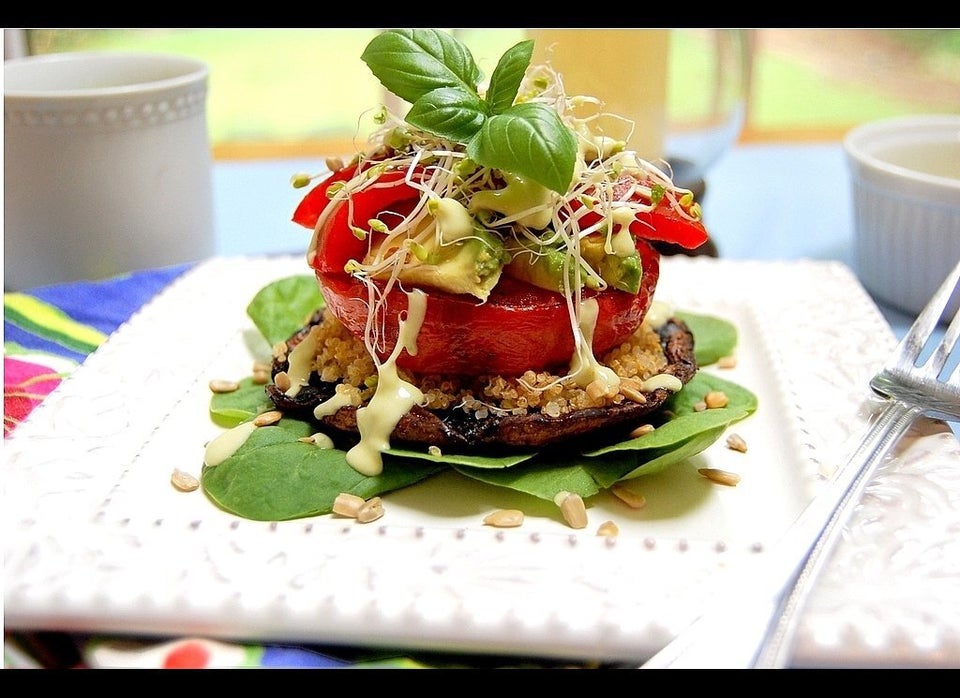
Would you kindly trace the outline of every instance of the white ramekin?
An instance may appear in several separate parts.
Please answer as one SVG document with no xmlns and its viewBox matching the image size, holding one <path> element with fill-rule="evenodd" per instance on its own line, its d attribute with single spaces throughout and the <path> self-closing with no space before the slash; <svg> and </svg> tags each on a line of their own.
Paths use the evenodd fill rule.
<svg viewBox="0 0 960 698">
<path fill-rule="evenodd" d="M 902 116 L 869 123 L 853 128 L 842 141 L 851 175 L 854 209 L 856 270 L 866 289 L 879 301 L 912 314 L 921 310 L 960 258 L 960 114 Z M 952 314 L 960 303 L 956 298 L 947 311 Z"/>
</svg>

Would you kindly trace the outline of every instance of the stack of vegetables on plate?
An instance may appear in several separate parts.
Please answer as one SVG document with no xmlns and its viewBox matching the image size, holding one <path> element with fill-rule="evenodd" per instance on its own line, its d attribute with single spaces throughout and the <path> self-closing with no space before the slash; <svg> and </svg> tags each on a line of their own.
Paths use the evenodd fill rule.
<svg viewBox="0 0 960 698">
<path fill-rule="evenodd" d="M 295 186 L 311 186 L 292 218 L 313 233 L 306 252 L 309 274 L 281 279 L 260 290 L 247 311 L 274 351 L 269 371 L 241 380 L 236 391 L 213 395 L 210 414 L 228 429 L 207 446 L 201 483 L 207 496 L 225 510 L 256 520 L 280 520 L 334 513 L 375 521 L 382 513 L 381 495 L 447 471 L 559 503 L 572 497 L 579 502 L 629 479 L 662 470 L 710 447 L 728 427 L 756 410 L 756 396 L 739 386 L 698 369 L 735 351 L 737 330 L 722 318 L 674 310 L 654 297 L 660 273 L 659 242 L 694 250 L 709 240 L 693 193 L 675 185 L 667 171 L 623 147 L 629 122 L 604 112 L 602 103 L 590 97 L 565 95 L 561 77 L 547 65 L 531 66 L 532 41 L 519 42 L 504 54 L 486 83 L 469 49 L 449 34 L 430 28 L 381 32 L 366 48 L 361 58 L 385 87 L 412 106 L 402 118 L 381 107 L 369 147 L 346 162 L 332 159 L 319 182 L 296 175 Z M 723 398 L 703 410 L 706 395 Z"/>
</svg>

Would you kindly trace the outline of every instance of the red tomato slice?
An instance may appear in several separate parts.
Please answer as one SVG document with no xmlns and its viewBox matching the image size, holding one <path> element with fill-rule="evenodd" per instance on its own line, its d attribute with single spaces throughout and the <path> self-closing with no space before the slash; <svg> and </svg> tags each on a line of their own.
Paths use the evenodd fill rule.
<svg viewBox="0 0 960 698">
<path fill-rule="evenodd" d="M 708 240 L 708 233 L 700 220 L 691 220 L 684 217 L 671 206 L 667 200 L 663 198 L 653 211 L 642 213 L 630 223 L 629 230 L 635 237 L 650 240 L 667 242 L 676 244 L 687 249 L 695 249 Z M 613 195 L 615 199 L 621 199 L 635 182 L 631 176 L 623 175 L 614 186 Z M 584 215 L 581 221 L 581 227 L 588 227 L 600 220 L 600 215 L 592 212 Z M 574 202 L 575 207 L 579 206 L 579 202 Z"/>
<path fill-rule="evenodd" d="M 538 371 L 568 366 L 574 351 L 574 342 L 565 297 L 504 276 L 484 304 L 471 297 L 429 289 L 425 320 L 418 336 L 416 356 L 401 351 L 397 364 L 416 373 L 444 373 L 466 375 L 492 374 L 517 376 L 528 370 Z M 646 242 L 637 241 L 643 267 L 640 291 L 636 296 L 618 291 L 584 292 L 584 298 L 597 297 L 599 312 L 593 343 L 594 354 L 600 355 L 621 343 L 637 329 L 650 306 L 659 275 L 659 253 Z M 329 308 L 355 336 L 363 337 L 367 323 L 367 290 L 361 283 L 343 273 L 317 269 L 316 276 Z M 386 297 L 386 322 L 377 322 L 385 333 L 381 358 L 388 356 L 396 344 L 398 332 L 397 316 L 408 308 L 404 292 L 395 288 Z"/>
<path fill-rule="evenodd" d="M 327 191 L 333 182 L 349 180 L 354 174 L 356 170 L 356 166 L 351 166 L 336 171 L 308 192 L 296 209 L 292 217 L 292 221 L 312 230 L 315 226 L 322 212 L 330 202 L 327 196 Z"/>
<path fill-rule="evenodd" d="M 654 211 L 639 214 L 636 220 L 632 221 L 629 227 L 631 233 L 638 237 L 649 240 L 662 241 L 676 244 L 686 249 L 694 249 L 708 241 L 708 234 L 701 221 L 692 221 L 683 217 L 674 209 L 662 201 Z"/>
<path fill-rule="evenodd" d="M 568 366 L 574 351 L 574 338 L 565 297 L 503 275 L 485 304 L 470 296 L 429 289 L 426 316 L 418 337 L 416 356 L 401 351 L 397 364 L 416 373 L 520 375 L 527 370 L 552 370 Z M 406 184 L 403 171 L 381 174 L 376 185 L 353 195 L 350 202 L 337 202 L 318 233 L 317 253 L 311 262 L 329 308 L 357 338 L 365 336 L 368 322 L 368 288 L 344 272 L 344 266 L 349 259 L 363 259 L 370 242 L 354 235 L 350 224 L 366 229 L 368 219 L 379 218 L 392 227 L 391 215 L 407 215 L 422 197 L 420 192 Z M 638 328 L 650 306 L 659 276 L 659 253 L 646 240 L 670 242 L 692 250 L 709 239 L 702 223 L 683 218 L 665 202 L 630 223 L 643 268 L 640 291 L 635 295 L 617 291 L 584 291 L 583 298 L 596 297 L 600 311 L 593 339 L 594 355 L 601 355 L 622 342 Z M 308 193 L 294 214 L 293 221 L 312 229 L 330 203 L 326 193 L 332 183 L 353 177 L 355 166 L 336 172 Z M 397 344 L 398 316 L 407 310 L 407 296 L 397 287 L 386 294 L 384 315 L 374 319 L 384 335 L 380 338 L 379 357 L 386 358 Z M 635 180 L 625 176 L 615 186 L 614 196 L 623 197 Z M 587 213 L 583 226 L 600 219 L 597 214 Z"/>
<path fill-rule="evenodd" d="M 317 252 L 314 268 L 325 272 L 343 272 L 344 266 L 350 259 L 362 260 L 369 247 L 369 240 L 358 238 L 351 229 L 350 222 L 366 230 L 370 219 L 379 218 L 389 226 L 395 225 L 401 217 L 410 212 L 422 196 L 420 192 L 406 184 L 403 172 L 388 172 L 379 177 L 376 184 L 351 196 L 351 203 L 344 201 L 335 204 L 338 208 L 327 218 L 318 235 Z"/>
</svg>

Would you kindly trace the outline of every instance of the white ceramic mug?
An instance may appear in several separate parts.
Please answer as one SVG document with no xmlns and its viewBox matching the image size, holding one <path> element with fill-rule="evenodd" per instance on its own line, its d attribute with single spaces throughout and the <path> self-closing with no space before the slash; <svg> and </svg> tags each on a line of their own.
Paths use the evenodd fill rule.
<svg viewBox="0 0 960 698">
<path fill-rule="evenodd" d="M 39 55 L 7 60 L 4 65 L 4 288 L 12 290 L 83 279 L 100 279 L 136 270 L 199 260 L 214 254 L 215 242 L 212 185 L 212 159 L 206 117 L 208 67 L 201 61 L 176 55 L 119 52 L 80 52 Z"/>
</svg>

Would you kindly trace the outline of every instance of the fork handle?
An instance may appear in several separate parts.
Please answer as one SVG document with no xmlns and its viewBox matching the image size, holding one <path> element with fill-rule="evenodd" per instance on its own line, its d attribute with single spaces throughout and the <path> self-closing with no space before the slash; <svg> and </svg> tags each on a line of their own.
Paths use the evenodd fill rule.
<svg viewBox="0 0 960 698">
<path fill-rule="evenodd" d="M 850 471 L 852 480 L 844 489 L 841 499 L 796 574 L 785 589 L 772 624 L 760 648 L 755 664 L 756 668 L 779 668 L 787 666 L 795 635 L 799 625 L 801 611 L 805 606 L 816 582 L 825 567 L 832 551 L 841 538 L 845 526 L 867 487 L 886 455 L 921 413 L 923 409 L 898 400 L 892 400 L 870 427 L 849 461 L 846 469 Z"/>
<path fill-rule="evenodd" d="M 663 649 L 643 664 L 642 668 L 779 668 L 787 665 L 802 609 L 836 542 L 840 539 L 844 526 L 872 476 L 891 448 L 922 412 L 921 408 L 891 399 L 872 423 L 854 452 L 827 489 L 813 500 L 757 570 L 751 567 L 734 574 L 727 592 L 714 596 L 725 600 L 723 606 L 706 612 Z"/>
</svg>

